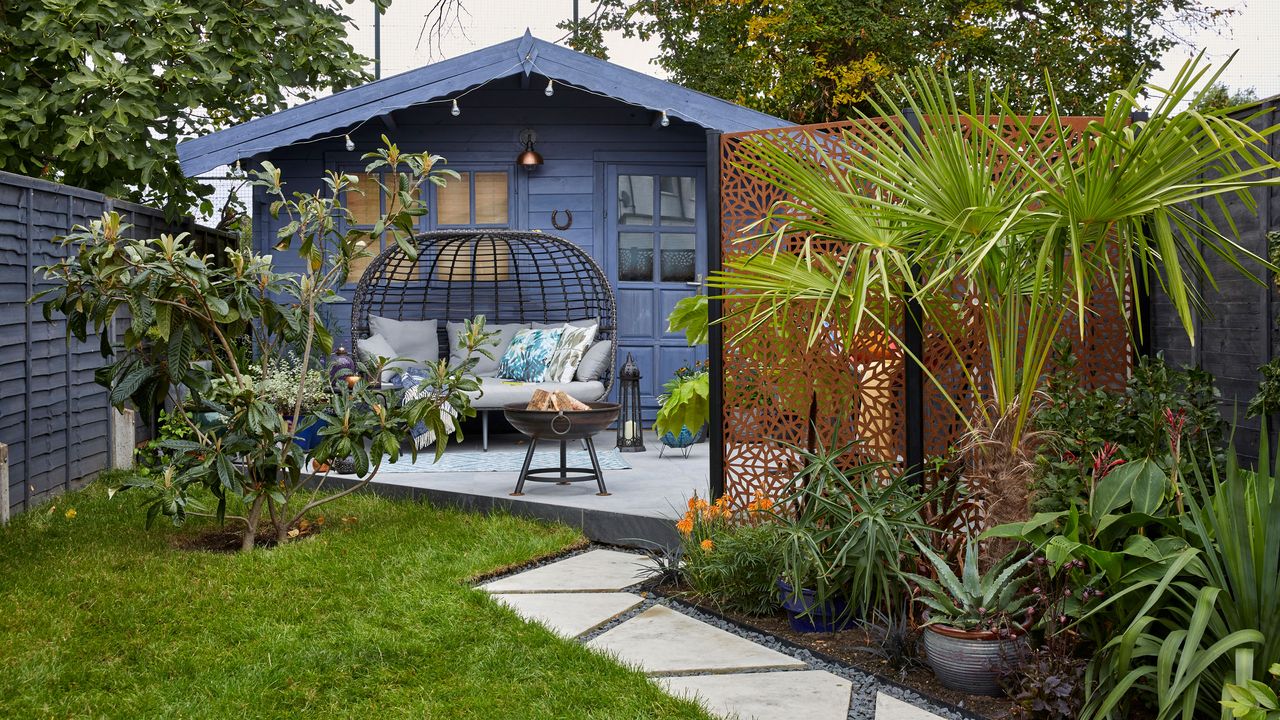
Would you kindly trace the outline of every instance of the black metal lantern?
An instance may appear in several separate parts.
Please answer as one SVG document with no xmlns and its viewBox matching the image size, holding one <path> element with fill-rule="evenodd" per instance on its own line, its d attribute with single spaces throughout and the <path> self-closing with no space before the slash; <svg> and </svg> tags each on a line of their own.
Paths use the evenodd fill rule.
<svg viewBox="0 0 1280 720">
<path fill-rule="evenodd" d="M 619 374 L 619 396 L 620 408 L 617 426 L 617 448 L 622 452 L 642 452 L 646 450 L 644 445 L 639 382 L 641 377 L 639 369 L 629 352 Z"/>
</svg>

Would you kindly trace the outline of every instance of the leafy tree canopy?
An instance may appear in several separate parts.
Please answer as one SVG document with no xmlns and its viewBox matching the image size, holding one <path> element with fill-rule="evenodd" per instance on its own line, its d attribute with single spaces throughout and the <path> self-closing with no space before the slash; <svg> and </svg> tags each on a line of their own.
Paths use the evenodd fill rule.
<svg viewBox="0 0 1280 720">
<path fill-rule="evenodd" d="M 0 3 L 0 170 L 43 177 L 129 199 L 162 204 L 175 214 L 187 211 L 196 197 L 197 185 L 180 172 L 175 147 L 179 139 L 200 135 L 282 109 L 289 99 L 305 100 L 328 88 L 341 89 L 367 80 L 366 61 L 345 39 L 349 21 L 339 0 L 6 0 Z M 381 12 L 391 1 L 373 0 Z"/>
<path fill-rule="evenodd" d="M 1197 0 L 835 0 L 600 0 L 595 10 L 576 25 L 567 21 L 560 26 L 574 33 L 573 47 L 606 58 L 603 32 L 613 30 L 660 42 L 659 63 L 675 82 L 796 122 L 820 122 L 847 118 L 869 99 L 876 83 L 919 64 L 960 75 L 966 71 L 994 79 L 1020 112 L 1034 113 L 1048 106 L 1045 73 L 1054 78 L 1058 109 L 1073 114 L 1101 114 L 1107 93 L 1158 66 L 1158 59 L 1186 29 L 1211 26 L 1229 12 Z"/>
</svg>

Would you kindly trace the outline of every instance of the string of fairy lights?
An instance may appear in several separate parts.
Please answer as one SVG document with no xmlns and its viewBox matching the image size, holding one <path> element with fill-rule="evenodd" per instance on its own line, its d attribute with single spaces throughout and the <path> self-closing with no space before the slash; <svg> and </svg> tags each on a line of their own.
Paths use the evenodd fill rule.
<svg viewBox="0 0 1280 720">
<path fill-rule="evenodd" d="M 517 62 L 496 75 L 453 96 L 412 103 L 415 106 L 422 105 L 449 104 L 452 117 L 462 116 L 462 105 L 458 102 L 468 95 L 487 86 L 494 81 L 508 77 L 515 71 L 524 66 L 525 62 Z M 367 118 L 340 133 L 318 137 L 291 143 L 293 145 L 301 145 L 343 139 L 346 151 L 351 152 L 356 149 L 356 144 L 350 136 L 377 116 Z M 549 78 L 543 94 L 547 97 L 553 97 L 557 83 L 550 74 L 544 71 L 530 58 L 526 58 L 531 71 Z M 644 106 L 649 111 L 659 114 L 658 123 L 661 127 L 669 127 L 671 117 L 684 119 L 670 108 L 656 108 Z M 615 96 L 563 81 L 559 81 L 559 85 L 584 93 L 604 98 L 617 100 Z M 260 152 L 274 149 L 277 145 L 270 145 L 239 152 L 240 157 L 250 157 Z M 237 159 L 234 164 L 235 171 L 240 172 L 241 160 Z"/>
</svg>

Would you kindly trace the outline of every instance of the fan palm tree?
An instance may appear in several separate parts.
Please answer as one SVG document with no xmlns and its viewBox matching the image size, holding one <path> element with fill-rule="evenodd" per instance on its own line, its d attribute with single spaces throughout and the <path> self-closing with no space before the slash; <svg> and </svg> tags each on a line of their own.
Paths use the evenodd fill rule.
<svg viewBox="0 0 1280 720">
<path fill-rule="evenodd" d="M 1144 120 L 1136 120 L 1142 87 L 1136 82 L 1110 95 L 1105 114 L 1084 124 L 1061 116 L 1052 100 L 1045 116 L 1032 122 L 1013 113 L 1006 100 L 970 76 L 958 94 L 952 78 L 920 69 L 881 88 L 873 109 L 837 138 L 796 129 L 744 137 L 738 169 L 781 196 L 745 241 L 758 249 L 729 258 L 710 284 L 724 291 L 745 335 L 781 318 L 798 302 L 812 305 L 807 342 L 820 343 L 840 324 L 846 337 L 871 330 L 898 338 L 903 302 L 914 302 L 963 375 L 963 388 L 946 388 L 919 357 L 910 356 L 947 397 L 975 438 L 1000 425 L 1007 456 L 1017 458 L 1055 340 L 1072 331 L 1080 334 L 1106 310 L 1137 317 L 1138 288 L 1162 286 L 1191 339 L 1193 309 L 1199 302 L 1187 274 L 1213 281 L 1205 255 L 1214 254 L 1256 281 L 1246 266 L 1266 263 L 1240 246 L 1227 211 L 1218 222 L 1199 203 L 1235 194 L 1253 209 L 1252 187 L 1277 181 L 1265 176 L 1280 165 L 1265 152 L 1265 138 L 1278 128 L 1253 129 L 1247 120 L 1203 107 L 1207 89 L 1221 75 L 1198 58 L 1185 65 L 1169 88 L 1145 87 L 1159 101 Z M 986 339 L 980 363 L 964 354 L 973 335 Z"/>
</svg>

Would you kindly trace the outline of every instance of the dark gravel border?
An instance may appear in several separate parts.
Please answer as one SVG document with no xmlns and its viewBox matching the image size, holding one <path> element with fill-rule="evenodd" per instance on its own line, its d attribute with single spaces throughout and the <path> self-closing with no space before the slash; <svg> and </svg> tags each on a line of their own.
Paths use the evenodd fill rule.
<svg viewBox="0 0 1280 720">
<path fill-rule="evenodd" d="M 624 589 L 645 598 L 638 606 L 610 620 L 578 638 L 579 642 L 586 642 L 629 620 L 654 606 L 661 605 L 756 643 L 800 660 L 810 669 L 826 671 L 849 680 L 853 684 L 848 720 L 874 720 L 876 695 L 880 692 L 949 720 L 988 720 L 965 709 L 923 694 L 889 678 L 851 666 L 835 658 L 680 600 L 653 590 L 646 581 Z M 472 583 L 477 585 L 596 549 L 610 549 L 643 556 L 632 549 L 593 543 L 587 546 L 543 557 L 517 567 L 508 568 L 471 579 Z"/>
</svg>

